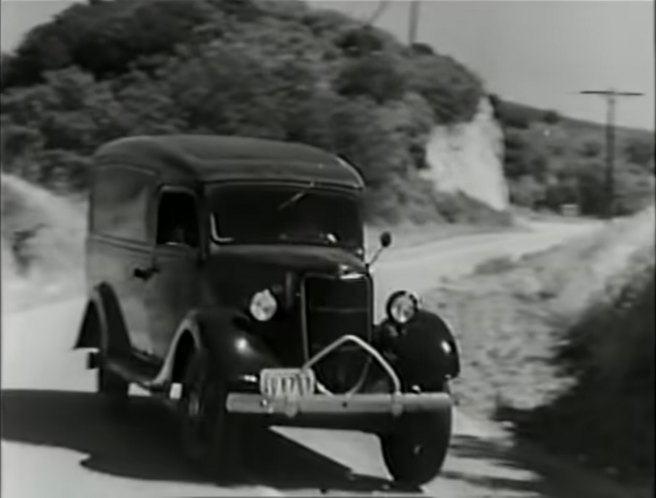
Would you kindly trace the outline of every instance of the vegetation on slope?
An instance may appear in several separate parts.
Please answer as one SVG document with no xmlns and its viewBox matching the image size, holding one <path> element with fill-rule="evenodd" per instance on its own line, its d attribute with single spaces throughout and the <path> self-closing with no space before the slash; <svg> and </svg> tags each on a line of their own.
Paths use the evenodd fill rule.
<svg viewBox="0 0 656 498">
<path fill-rule="evenodd" d="M 606 165 L 605 133 L 604 126 L 563 117 L 553 111 L 546 111 L 493 98 L 496 114 L 505 131 L 505 173 L 509 183 L 512 203 L 535 209 L 546 209 L 558 210 L 562 204 L 577 204 L 582 213 L 588 215 L 599 215 L 605 213 L 607 198 L 604 181 Z M 618 128 L 616 132 L 616 166 L 615 181 L 616 199 L 613 209 L 615 214 L 624 215 L 638 211 L 654 201 L 654 134 L 646 131 Z"/>
<path fill-rule="evenodd" d="M 3 55 L 1 100 L 3 169 L 55 189 L 85 189 L 91 152 L 103 142 L 126 135 L 179 133 L 236 134 L 304 142 L 333 151 L 359 166 L 371 191 L 365 205 L 370 220 L 393 219 L 460 221 L 461 211 L 467 221 L 505 221 L 505 217 L 467 198 L 436 194 L 430 183 L 420 178 L 417 171 L 425 167 L 424 150 L 430 129 L 435 123 L 454 124 L 472 119 L 484 90 L 478 78 L 455 61 L 423 47 L 405 47 L 387 33 L 334 12 L 313 10 L 303 3 L 261 0 L 121 0 L 75 5 L 29 33 L 14 55 Z"/>
<path fill-rule="evenodd" d="M 581 456 L 592 464 L 612 471 L 621 477 L 646 481 L 653 479 L 654 457 L 654 391 L 655 387 L 654 362 L 656 325 L 654 317 L 654 261 L 653 246 L 636 254 L 628 271 L 608 286 L 604 298 L 593 305 L 567 329 L 563 343 L 557 348 L 553 360 L 562 375 L 573 377 L 574 383 L 570 388 L 546 404 L 529 411 L 511 411 L 504 415 L 516 422 L 517 430 L 521 435 L 538 441 L 554 450 Z"/>
<path fill-rule="evenodd" d="M 554 450 L 575 456 L 634 480 L 647 479 L 653 467 L 654 345 L 654 211 L 653 207 L 635 216 L 546 252 L 527 256 L 518 261 L 494 260 L 480 266 L 474 274 L 425 295 L 426 304 L 446 317 L 453 325 L 461 345 L 463 364 L 461 377 L 454 382 L 454 392 L 465 409 L 512 424 L 519 435 L 540 442 Z"/>
</svg>

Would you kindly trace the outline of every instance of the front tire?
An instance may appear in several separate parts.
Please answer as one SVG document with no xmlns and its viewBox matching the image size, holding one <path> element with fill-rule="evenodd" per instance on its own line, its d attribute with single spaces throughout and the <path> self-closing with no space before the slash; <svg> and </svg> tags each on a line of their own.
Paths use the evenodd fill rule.
<svg viewBox="0 0 656 498">
<path fill-rule="evenodd" d="M 193 464 L 199 464 L 204 471 L 212 476 L 222 480 L 230 476 L 235 472 L 238 459 L 237 449 L 237 428 L 232 415 L 228 413 L 225 404 L 227 396 L 227 388 L 212 372 L 205 355 L 197 351 L 191 360 L 186 370 L 182 385 L 182 394 L 178 404 L 181 443 L 186 456 Z"/>
<path fill-rule="evenodd" d="M 430 481 L 437 476 L 445 460 L 451 436 L 452 416 L 451 409 L 443 413 L 418 414 L 404 415 L 399 421 L 397 427 L 392 433 L 381 436 L 381 448 L 384 461 L 388 470 L 395 480 L 400 483 L 413 486 L 420 486 Z"/>
</svg>

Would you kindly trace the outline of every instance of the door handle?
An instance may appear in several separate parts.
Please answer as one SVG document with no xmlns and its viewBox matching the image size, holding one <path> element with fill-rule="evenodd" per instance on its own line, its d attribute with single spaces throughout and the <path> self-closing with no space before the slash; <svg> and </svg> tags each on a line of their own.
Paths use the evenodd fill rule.
<svg viewBox="0 0 656 498">
<path fill-rule="evenodd" d="M 160 268 L 155 265 L 147 268 L 135 268 L 133 271 L 133 276 L 139 279 L 146 281 L 150 279 L 155 274 L 160 272 Z"/>
</svg>

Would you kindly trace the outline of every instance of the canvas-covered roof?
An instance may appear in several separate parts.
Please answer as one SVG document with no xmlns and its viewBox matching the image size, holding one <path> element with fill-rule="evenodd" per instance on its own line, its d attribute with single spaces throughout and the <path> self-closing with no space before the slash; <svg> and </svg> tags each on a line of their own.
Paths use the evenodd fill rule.
<svg viewBox="0 0 656 498">
<path fill-rule="evenodd" d="M 310 182 L 341 187 L 360 189 L 364 186 L 363 179 L 356 169 L 334 155 L 309 145 L 255 138 L 205 135 L 163 135 L 159 136 L 141 136 L 119 139 L 102 146 L 96 153 L 96 160 L 101 163 L 122 164 L 143 167 L 159 173 L 166 177 L 187 178 L 204 182 L 238 180 L 252 181 L 263 180 L 290 182 Z"/>
</svg>

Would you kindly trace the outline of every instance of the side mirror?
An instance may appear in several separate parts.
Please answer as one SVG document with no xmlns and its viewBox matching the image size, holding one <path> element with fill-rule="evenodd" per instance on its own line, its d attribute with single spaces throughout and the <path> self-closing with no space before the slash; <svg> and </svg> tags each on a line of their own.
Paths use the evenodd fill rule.
<svg viewBox="0 0 656 498">
<path fill-rule="evenodd" d="M 386 248 L 390 246 L 392 242 L 392 236 L 390 232 L 386 231 L 385 231 L 381 233 L 379 238 L 380 244 L 382 248 Z"/>
<path fill-rule="evenodd" d="M 379 240 L 380 242 L 380 246 L 374 254 L 371 260 L 367 264 L 367 268 L 370 268 L 373 264 L 378 258 L 383 250 L 391 245 L 392 241 L 392 237 L 390 232 L 385 231 L 380 234 Z"/>
</svg>

